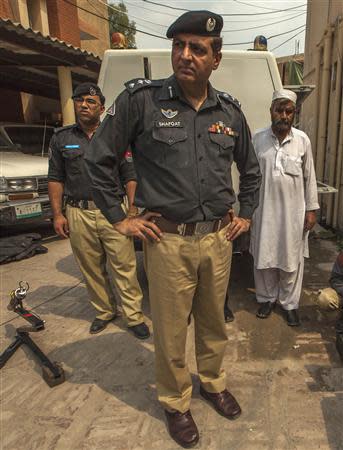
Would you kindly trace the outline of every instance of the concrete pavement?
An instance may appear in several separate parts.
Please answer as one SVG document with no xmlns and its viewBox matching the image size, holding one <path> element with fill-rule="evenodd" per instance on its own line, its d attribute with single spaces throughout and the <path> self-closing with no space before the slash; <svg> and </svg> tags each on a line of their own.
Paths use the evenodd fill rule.
<svg viewBox="0 0 343 450">
<path fill-rule="evenodd" d="M 1 350 L 14 338 L 15 327 L 25 325 L 25 321 L 6 309 L 9 291 L 16 288 L 19 280 L 26 280 L 31 284 L 25 305 L 33 309 L 46 320 L 46 330 L 32 336 L 52 360 L 62 362 L 66 372 L 66 383 L 50 389 L 41 377 L 40 368 L 30 352 L 24 348 L 20 348 L 1 371 L 2 404 L 1 409 L 2 449 L 76 450 L 80 449 L 149 450 L 168 450 L 180 448 L 169 438 L 164 422 L 164 416 L 156 400 L 153 368 L 154 360 L 153 339 L 139 342 L 127 330 L 123 319 L 118 319 L 99 335 L 89 335 L 88 330 L 94 314 L 87 300 L 87 293 L 67 241 L 53 240 L 47 244 L 49 252 L 30 259 L 1 266 Z M 247 258 L 235 257 L 231 288 L 231 305 L 237 320 L 227 325 L 229 340 L 225 361 L 229 388 L 241 403 L 243 414 L 237 421 L 231 422 L 218 415 L 198 394 L 199 385 L 193 352 L 193 325 L 189 327 L 188 354 L 194 381 L 192 413 L 202 435 L 197 449 L 278 450 L 343 449 L 343 367 L 335 348 L 335 314 L 324 314 L 315 307 L 311 298 L 311 291 L 325 286 L 337 251 L 333 242 L 311 239 L 312 258 L 306 265 L 301 311 L 303 323 L 302 328 L 292 329 L 286 325 L 278 308 L 268 320 L 256 320 L 253 286 Z M 151 326 L 146 283 L 139 254 L 139 278 L 145 290 L 144 309 Z"/>
</svg>

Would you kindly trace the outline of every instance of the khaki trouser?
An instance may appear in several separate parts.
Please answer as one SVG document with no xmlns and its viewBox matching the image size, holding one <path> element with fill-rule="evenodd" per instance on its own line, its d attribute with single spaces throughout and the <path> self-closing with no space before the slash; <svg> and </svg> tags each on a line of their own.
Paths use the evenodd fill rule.
<svg viewBox="0 0 343 450">
<path fill-rule="evenodd" d="M 324 289 L 319 291 L 319 294 L 316 300 L 315 300 L 319 307 L 323 308 L 322 309 L 330 311 L 337 310 L 341 307 L 343 307 L 343 303 L 342 299 L 334 289 L 330 288 L 326 288 Z"/>
<path fill-rule="evenodd" d="M 200 237 L 186 237 L 165 233 L 160 243 L 145 243 L 146 268 L 149 285 L 149 292 L 153 323 L 155 348 L 156 382 L 159 400 L 164 408 L 184 412 L 189 409 L 192 390 L 191 376 L 187 366 L 185 353 L 188 319 L 191 312 L 193 313 L 195 330 L 195 347 L 197 366 L 201 383 L 206 390 L 213 393 L 222 392 L 226 387 L 225 373 L 222 365 L 227 339 L 223 311 L 231 264 L 232 244 L 225 239 L 226 228 L 217 233 L 213 233 Z"/>
<path fill-rule="evenodd" d="M 136 276 L 136 261 L 133 243 L 132 239 L 124 236 L 117 232 L 102 214 L 99 209 L 91 210 L 85 210 L 67 205 L 66 214 L 70 231 L 70 241 L 73 253 L 84 277 L 92 305 L 98 310 L 97 318 L 108 320 L 114 317 L 116 313 L 115 299 L 111 289 L 106 267 L 106 262 L 112 270 L 114 275 L 113 280 L 121 298 L 123 312 L 127 320 L 128 326 L 133 326 L 143 322 L 144 318 L 141 310 L 142 300 L 142 293 Z"/>
</svg>

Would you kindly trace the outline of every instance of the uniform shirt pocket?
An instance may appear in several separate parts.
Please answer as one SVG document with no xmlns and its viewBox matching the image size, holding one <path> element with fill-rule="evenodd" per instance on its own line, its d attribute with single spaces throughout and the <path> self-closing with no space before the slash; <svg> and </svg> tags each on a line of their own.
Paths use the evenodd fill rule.
<svg viewBox="0 0 343 450">
<path fill-rule="evenodd" d="M 169 167 L 180 168 L 184 168 L 188 167 L 190 159 L 189 150 L 184 142 L 187 140 L 187 131 L 180 127 L 167 127 L 169 128 L 153 127 L 152 136 L 156 146 L 156 150 L 158 149 L 160 158 L 162 158 L 163 163 Z"/>
<path fill-rule="evenodd" d="M 62 155 L 65 161 L 66 169 L 72 173 L 80 173 L 82 168 L 82 160 L 83 150 L 80 148 L 62 148 Z"/>
<path fill-rule="evenodd" d="M 216 144 L 218 144 L 221 148 L 226 150 L 234 147 L 235 143 L 235 141 L 233 137 L 225 134 L 209 133 L 210 139 L 210 140 Z"/>
<path fill-rule="evenodd" d="M 168 145 L 168 146 L 172 146 L 187 139 L 187 131 L 182 128 L 171 128 L 173 127 L 164 128 L 154 127 L 152 135 L 154 140 L 161 142 Z"/>
</svg>

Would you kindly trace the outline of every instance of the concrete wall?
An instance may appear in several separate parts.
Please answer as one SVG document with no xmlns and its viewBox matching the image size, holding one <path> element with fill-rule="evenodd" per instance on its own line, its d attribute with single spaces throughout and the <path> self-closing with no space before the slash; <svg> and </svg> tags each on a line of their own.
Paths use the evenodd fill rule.
<svg viewBox="0 0 343 450">
<path fill-rule="evenodd" d="M 301 118 L 301 127 L 309 136 L 312 143 L 317 175 L 317 179 L 335 187 L 341 191 L 337 194 L 321 196 L 321 209 L 322 219 L 329 225 L 343 229 L 343 173 L 342 168 L 343 150 L 342 133 L 343 127 L 342 114 L 343 110 L 342 77 L 343 31 L 343 0 L 322 1 L 314 0 L 308 0 L 307 23 L 305 46 L 304 71 L 304 84 L 313 84 L 317 87 L 303 104 Z"/>
</svg>

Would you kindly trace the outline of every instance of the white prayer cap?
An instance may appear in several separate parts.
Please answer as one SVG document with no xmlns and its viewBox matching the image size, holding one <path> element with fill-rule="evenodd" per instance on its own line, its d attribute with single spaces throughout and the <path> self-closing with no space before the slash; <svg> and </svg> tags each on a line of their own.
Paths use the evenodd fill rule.
<svg viewBox="0 0 343 450">
<path fill-rule="evenodd" d="M 295 104 L 296 104 L 297 100 L 297 94 L 290 90 L 286 89 L 282 89 L 274 91 L 272 98 L 272 102 L 273 102 L 278 99 L 287 99 L 291 101 Z"/>
</svg>

